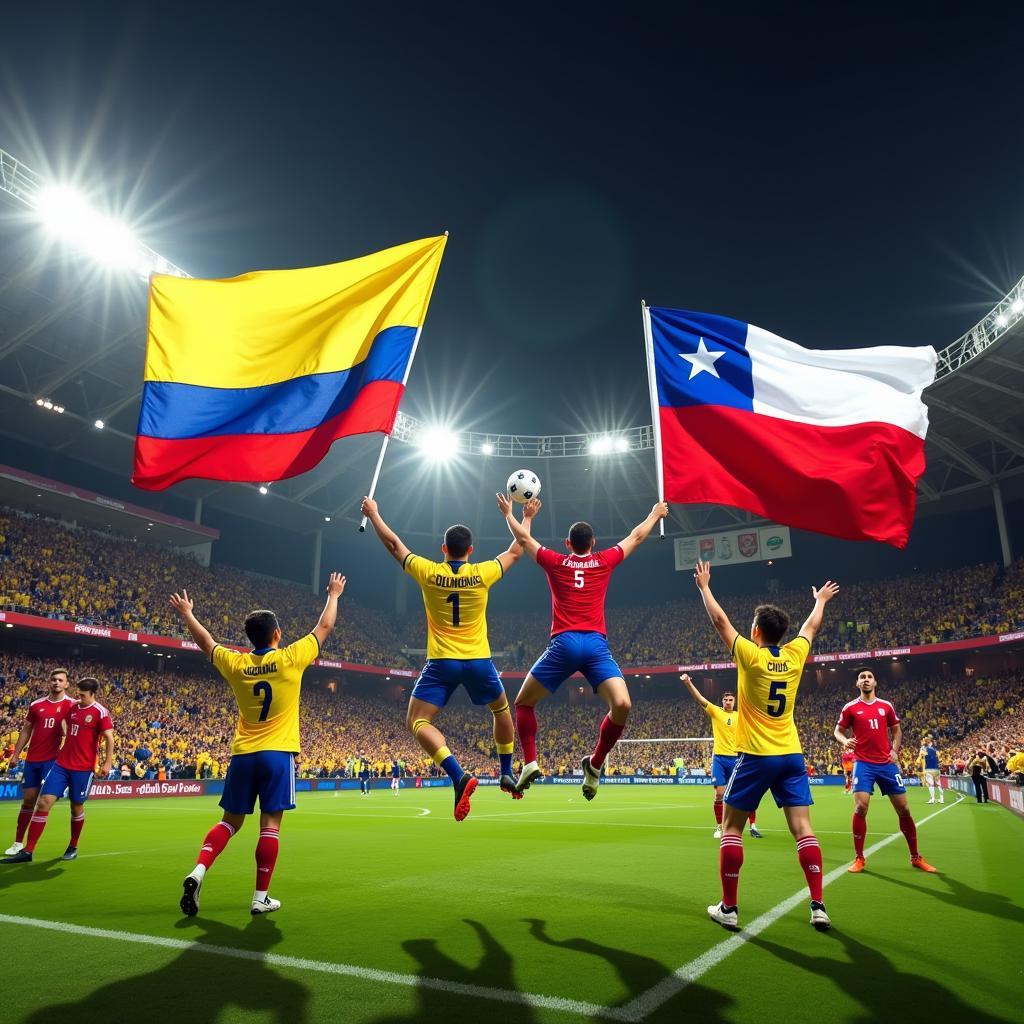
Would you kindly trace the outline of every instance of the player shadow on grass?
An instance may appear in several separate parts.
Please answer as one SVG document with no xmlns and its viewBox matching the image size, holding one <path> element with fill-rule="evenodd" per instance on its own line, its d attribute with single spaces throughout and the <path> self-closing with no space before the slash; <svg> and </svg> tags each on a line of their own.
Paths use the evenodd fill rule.
<svg viewBox="0 0 1024 1024">
<path fill-rule="evenodd" d="M 64 872 L 63 862 L 59 859 L 44 861 L 35 860 L 27 864 L 11 865 L 0 865 L 0 892 L 19 884 L 35 882 L 42 882 L 60 877 Z"/>
<path fill-rule="evenodd" d="M 610 1006 L 619 1007 L 663 984 L 671 987 L 673 972 L 659 961 L 649 956 L 605 945 L 588 938 L 580 937 L 558 940 L 547 935 L 547 922 L 536 919 L 523 919 L 530 927 L 530 936 L 547 945 L 605 959 L 614 970 L 628 994 Z M 733 1001 L 728 995 L 691 983 L 685 987 L 685 996 L 673 995 L 668 997 L 664 1005 L 651 1012 L 648 1021 L 675 1020 L 684 1012 L 698 1014 L 701 1024 L 717 1024 L 726 1020 L 724 1013 Z"/>
<path fill-rule="evenodd" d="M 407 1014 L 390 1014 L 374 1019 L 373 1024 L 421 1024 L 425 1021 L 443 1021 L 447 1024 L 462 1022 L 475 1024 L 484 1019 L 498 1019 L 504 1024 L 535 1024 L 536 1016 L 528 1002 L 516 1000 L 517 988 L 514 977 L 514 961 L 509 953 L 480 921 L 466 920 L 467 924 L 476 931 L 484 952 L 476 966 L 470 967 L 440 952 L 434 939 L 416 939 L 403 942 L 402 948 L 419 963 L 418 973 L 425 982 L 416 986 L 417 1006 Z M 510 994 L 508 1001 L 492 1001 L 482 996 L 475 998 L 471 992 L 446 990 L 428 983 L 438 981 L 460 985 L 504 990 Z"/>
<path fill-rule="evenodd" d="M 242 929 L 200 917 L 177 923 L 176 928 L 201 932 L 194 936 L 198 950 L 180 950 L 173 960 L 151 972 L 126 976 L 94 989 L 80 1000 L 41 1008 L 25 1018 L 23 1024 L 66 1024 L 70 1021 L 87 1022 L 126 1019 L 149 1021 L 175 1020 L 195 1024 L 214 1024 L 230 1008 L 267 1015 L 280 1024 L 304 1024 L 308 1019 L 309 992 L 304 986 L 271 970 L 263 957 L 283 938 L 274 921 L 258 916 Z M 99 957 L 105 949 L 108 961 L 119 956 L 125 971 L 131 971 L 133 948 L 126 943 L 118 954 L 116 943 L 94 944 L 98 940 L 79 938 L 78 957 Z M 201 952 L 204 945 L 247 951 L 245 959 Z M 153 947 L 141 947 L 140 955 Z"/>
<path fill-rule="evenodd" d="M 843 932 L 832 930 L 821 941 L 841 941 L 849 960 L 809 955 L 755 936 L 748 940 L 751 944 L 811 974 L 831 981 L 851 999 L 863 1007 L 863 1021 L 940 1019 L 954 1021 L 969 1021 L 973 1024 L 1005 1024 L 1004 1020 L 963 1002 L 955 992 L 936 981 L 930 964 L 921 959 L 922 975 L 897 968 L 878 949 L 869 947 Z"/>
<path fill-rule="evenodd" d="M 930 896 L 957 908 L 995 918 L 1001 918 L 1017 923 L 1024 923 L 1024 908 L 1014 904 L 1010 898 L 1003 894 L 976 889 L 951 876 L 940 873 L 932 877 L 936 882 L 945 884 L 951 891 L 943 891 L 932 886 L 917 884 L 885 875 L 874 876 L 886 882 Z"/>
</svg>

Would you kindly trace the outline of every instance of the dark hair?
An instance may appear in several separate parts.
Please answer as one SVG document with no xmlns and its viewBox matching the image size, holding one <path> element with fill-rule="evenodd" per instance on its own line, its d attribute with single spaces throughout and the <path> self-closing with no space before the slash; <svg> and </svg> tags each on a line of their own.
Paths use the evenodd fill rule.
<svg viewBox="0 0 1024 1024">
<path fill-rule="evenodd" d="M 246 617 L 244 624 L 245 633 L 254 648 L 258 650 L 268 647 L 272 643 L 274 632 L 279 629 L 278 619 L 273 611 L 264 609 L 251 611 Z"/>
<path fill-rule="evenodd" d="M 763 638 L 769 646 L 778 644 L 785 635 L 789 627 L 790 620 L 788 614 L 779 607 L 769 604 L 758 605 L 754 614 L 754 623 L 760 630 Z"/>
<path fill-rule="evenodd" d="M 735 694 L 731 691 L 727 691 L 722 694 L 722 700 L 728 697 L 733 697 L 735 700 Z"/>
<path fill-rule="evenodd" d="M 62 674 L 69 678 L 70 675 L 69 670 L 63 667 L 59 667 L 51 670 L 49 677 L 52 681 L 57 675 Z"/>
<path fill-rule="evenodd" d="M 874 678 L 875 674 L 873 668 L 867 664 L 858 666 L 855 670 L 855 676 L 858 677 L 863 673 L 870 673 Z"/>
<path fill-rule="evenodd" d="M 92 677 L 84 677 L 78 681 L 77 686 L 79 690 L 83 690 L 89 692 L 96 693 L 99 687 L 99 683 L 98 680 Z"/>
<path fill-rule="evenodd" d="M 586 554 L 594 544 L 595 537 L 593 529 L 589 523 L 580 521 L 573 524 L 570 528 L 568 539 L 572 550 L 578 554 Z"/>
<path fill-rule="evenodd" d="M 455 560 L 459 560 L 465 558 L 472 544 L 472 532 L 466 525 L 456 524 L 447 529 L 444 536 L 444 543 L 448 555 Z"/>
</svg>

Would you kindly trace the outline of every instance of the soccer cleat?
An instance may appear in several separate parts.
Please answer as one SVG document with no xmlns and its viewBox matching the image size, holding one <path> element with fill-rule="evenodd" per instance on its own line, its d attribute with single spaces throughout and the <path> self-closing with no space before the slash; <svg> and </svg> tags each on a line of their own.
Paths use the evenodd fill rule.
<svg viewBox="0 0 1024 1024">
<path fill-rule="evenodd" d="M 848 873 L 860 873 L 864 871 L 866 866 L 865 858 L 858 855 L 848 869 Z"/>
<path fill-rule="evenodd" d="M 721 839 L 723 833 L 721 825 L 718 825 L 713 833 L 713 839 Z"/>
<path fill-rule="evenodd" d="M 182 912 L 187 916 L 192 917 L 198 914 L 200 903 L 199 899 L 202 881 L 189 874 L 182 883 L 183 893 L 179 905 Z"/>
<path fill-rule="evenodd" d="M 69 845 L 61 859 L 64 861 L 72 861 L 77 859 L 78 853 L 77 847 Z"/>
<path fill-rule="evenodd" d="M 251 906 L 251 915 L 255 916 L 276 911 L 281 908 L 281 901 L 266 896 L 261 900 L 253 900 Z"/>
<path fill-rule="evenodd" d="M 911 858 L 911 866 L 928 873 L 937 873 L 937 869 L 924 860 L 924 858 L 920 855 Z"/>
<path fill-rule="evenodd" d="M 582 789 L 583 795 L 587 801 L 592 801 L 596 795 L 603 771 L 595 771 L 592 766 L 590 756 L 585 756 L 582 761 L 582 767 L 584 775 L 584 780 L 582 784 Z"/>
<path fill-rule="evenodd" d="M 707 911 L 710 919 L 730 931 L 739 931 L 738 912 L 738 907 L 733 907 L 728 909 L 721 903 L 707 907 Z"/>
<path fill-rule="evenodd" d="M 502 775 L 500 779 L 499 786 L 502 791 L 511 795 L 514 800 L 522 800 L 523 794 L 518 788 L 515 781 L 510 776 Z"/>
<path fill-rule="evenodd" d="M 819 931 L 827 931 L 831 926 L 831 922 L 829 917 L 826 912 L 824 904 L 816 901 L 812 901 L 810 921 L 813 927 Z"/>
<path fill-rule="evenodd" d="M 12 856 L 20 852 L 25 848 L 23 843 L 19 842 L 16 842 L 4 852 L 6 856 Z"/>
<path fill-rule="evenodd" d="M 763 838 L 763 834 L 757 829 L 755 825 L 751 824 L 749 828 L 749 833 L 751 837 L 761 839 L 759 838 Z"/>
<path fill-rule="evenodd" d="M 516 787 L 522 793 L 529 789 L 532 783 L 541 777 L 542 774 L 536 762 L 531 762 L 528 764 L 524 765 L 520 774 Z"/>
<path fill-rule="evenodd" d="M 0 862 L 5 864 L 26 863 L 32 862 L 33 858 L 33 854 L 26 849 L 22 849 L 16 854 L 4 857 Z"/>
<path fill-rule="evenodd" d="M 478 784 L 478 780 L 467 772 L 455 785 L 455 797 L 454 816 L 456 821 L 463 821 L 470 812 L 470 799 Z"/>
<path fill-rule="evenodd" d="M 927 801 L 927 804 L 934 804 L 935 802 L 934 798 L 932 798 Z"/>
</svg>

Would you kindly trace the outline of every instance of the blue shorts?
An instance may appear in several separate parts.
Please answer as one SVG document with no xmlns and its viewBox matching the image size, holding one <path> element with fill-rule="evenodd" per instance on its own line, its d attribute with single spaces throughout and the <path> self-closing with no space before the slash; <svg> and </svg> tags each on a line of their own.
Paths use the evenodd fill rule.
<svg viewBox="0 0 1024 1024">
<path fill-rule="evenodd" d="M 906 790 L 898 766 L 891 762 L 883 764 L 874 764 L 855 760 L 854 767 L 852 785 L 853 792 L 872 794 L 876 782 L 883 797 L 905 794 Z"/>
<path fill-rule="evenodd" d="M 476 659 L 431 659 L 426 662 L 414 686 L 411 696 L 437 707 L 445 707 L 455 690 L 460 686 L 464 687 L 474 705 L 488 704 L 505 695 L 505 691 L 493 662 L 488 658 Z"/>
<path fill-rule="evenodd" d="M 602 683 L 609 679 L 622 676 L 622 671 L 612 656 L 605 635 L 592 631 L 567 631 L 553 635 L 545 652 L 531 668 L 530 673 L 550 692 L 555 692 L 562 683 L 576 672 L 582 673 L 595 692 Z"/>
<path fill-rule="evenodd" d="M 712 772 L 712 784 L 717 787 L 722 786 L 726 786 L 731 776 L 736 764 L 736 756 L 713 755 Z"/>
<path fill-rule="evenodd" d="M 763 796 L 770 789 L 779 808 L 794 806 L 809 806 L 813 804 L 806 769 L 806 764 L 802 754 L 771 755 L 754 755 L 743 753 L 737 757 L 735 768 L 725 791 L 724 800 L 726 804 L 748 812 L 756 811 Z"/>
<path fill-rule="evenodd" d="M 248 815 L 254 812 L 257 796 L 263 813 L 295 809 L 295 773 L 294 754 L 282 751 L 260 751 L 258 752 L 231 756 L 224 784 L 224 790 L 219 806 L 229 813 Z"/>
<path fill-rule="evenodd" d="M 23 789 L 38 789 L 41 785 L 47 774 L 51 768 L 55 763 L 55 759 L 44 761 L 35 761 L 37 762 L 26 761 L 24 767 L 22 785 Z"/>
<path fill-rule="evenodd" d="M 40 795 L 48 795 L 60 798 L 67 789 L 70 801 L 76 804 L 82 804 L 86 802 L 93 779 L 93 773 L 89 771 L 72 771 L 54 762 L 43 782 Z"/>
</svg>

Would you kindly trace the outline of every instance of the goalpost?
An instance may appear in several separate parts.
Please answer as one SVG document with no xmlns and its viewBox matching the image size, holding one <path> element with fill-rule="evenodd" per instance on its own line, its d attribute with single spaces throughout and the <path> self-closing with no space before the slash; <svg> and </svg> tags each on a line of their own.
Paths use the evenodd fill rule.
<svg viewBox="0 0 1024 1024">
<path fill-rule="evenodd" d="M 692 768 L 704 768 L 705 762 L 710 765 L 714 741 L 713 737 L 693 737 L 624 738 L 619 740 L 616 746 L 606 759 L 604 769 L 606 774 L 610 774 L 612 757 L 620 747 L 627 745 L 642 745 L 656 747 L 674 747 L 680 752 L 670 759 L 682 761 L 684 772 Z M 708 745 L 705 750 L 699 748 L 699 762 L 695 757 L 694 745 Z M 619 761 L 626 760 L 620 756 Z"/>
</svg>

